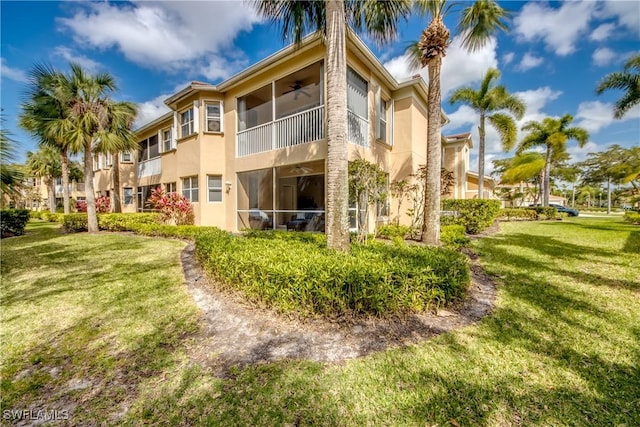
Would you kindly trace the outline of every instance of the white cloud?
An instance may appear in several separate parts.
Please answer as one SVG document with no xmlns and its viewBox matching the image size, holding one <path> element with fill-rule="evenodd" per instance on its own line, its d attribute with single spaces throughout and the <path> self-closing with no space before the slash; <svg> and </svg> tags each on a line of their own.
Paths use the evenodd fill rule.
<svg viewBox="0 0 640 427">
<path fill-rule="evenodd" d="M 492 38 L 485 47 L 478 51 L 474 52 L 469 52 L 461 46 L 461 36 L 456 36 L 453 40 L 442 63 L 441 76 L 441 89 L 443 100 L 452 90 L 481 80 L 486 72 L 488 68 L 497 68 L 498 64 L 496 51 L 497 47 L 496 40 Z M 417 74 L 421 75 L 428 82 L 428 72 L 426 68 L 419 70 L 413 70 L 405 55 L 391 59 L 384 64 L 391 74 L 399 80 L 402 80 Z"/>
<path fill-rule="evenodd" d="M 583 147 L 579 147 L 579 145 L 573 140 L 568 143 L 567 150 L 571 157 L 571 163 L 579 162 L 583 161 L 587 159 L 587 154 L 602 151 L 606 148 L 599 145 L 592 141 L 587 142 Z"/>
<path fill-rule="evenodd" d="M 637 35 L 640 27 L 640 7 L 636 0 L 623 1 L 619 0 L 609 0 L 602 2 L 602 10 L 598 12 L 598 16 L 607 17 L 614 17 L 618 19 L 619 24 L 626 27 Z"/>
<path fill-rule="evenodd" d="M 98 70 L 101 66 L 99 63 L 83 55 L 74 54 L 72 49 L 68 47 L 62 46 L 58 46 L 53 50 L 52 55 L 54 57 L 60 57 L 66 60 L 66 61 L 76 63 L 80 65 L 89 72 L 93 73 Z"/>
<path fill-rule="evenodd" d="M 507 65 L 512 62 L 515 56 L 515 53 L 513 52 L 507 52 L 509 53 L 505 53 L 502 58 L 502 61 L 504 65 Z"/>
<path fill-rule="evenodd" d="M 593 41 L 603 41 L 609 38 L 612 34 L 616 27 L 615 23 L 606 23 L 599 26 L 594 30 L 593 30 L 589 36 L 589 39 Z"/>
<path fill-rule="evenodd" d="M 596 66 L 605 66 L 610 65 L 610 62 L 617 56 L 615 52 L 608 48 L 597 48 L 592 55 L 592 60 Z"/>
<path fill-rule="evenodd" d="M 171 96 L 170 94 L 163 94 L 151 100 L 143 102 L 137 104 L 138 112 L 134 125 L 134 129 L 138 128 L 158 118 L 170 110 L 164 103 L 164 100 Z"/>
<path fill-rule="evenodd" d="M 518 64 L 517 69 L 524 71 L 540 66 L 543 62 L 543 57 L 537 57 L 532 54 L 527 52 L 523 57 L 520 63 Z"/>
<path fill-rule="evenodd" d="M 581 103 L 578 107 L 578 110 L 575 117 L 576 121 L 576 125 L 585 129 L 591 133 L 597 133 L 602 129 L 610 125 L 615 122 L 630 120 L 636 120 L 640 119 L 640 104 L 633 108 L 620 120 L 614 119 L 613 114 L 614 105 L 610 103 L 606 103 L 598 101 L 589 101 Z"/>
<path fill-rule="evenodd" d="M 216 1 L 214 2 L 139 2 L 131 4 L 109 3 L 92 3 L 79 9 L 72 18 L 58 18 L 62 27 L 71 30 L 76 40 L 82 44 L 101 49 L 117 49 L 129 60 L 139 65 L 149 68 L 159 68 L 170 71 L 179 71 L 188 70 L 194 72 L 194 62 L 198 65 L 196 69 L 211 76 L 225 77 L 237 71 L 226 65 L 236 65 L 238 53 L 235 51 L 236 58 L 222 67 L 208 67 L 209 63 L 220 61 L 223 49 L 230 52 L 233 41 L 238 33 L 244 30 L 250 30 L 253 24 L 260 21 L 252 7 L 244 2 Z"/>
<path fill-rule="evenodd" d="M 2 79 L 6 78 L 22 83 L 26 83 L 28 80 L 27 74 L 22 70 L 17 68 L 13 68 L 6 65 L 4 58 L 0 58 L 0 76 Z"/>
<path fill-rule="evenodd" d="M 542 40 L 548 49 L 554 51 L 557 55 L 564 56 L 572 53 L 575 49 L 575 45 L 579 38 L 588 30 L 591 17 L 597 6 L 597 2 L 563 2 L 560 8 L 554 8 L 544 3 L 531 2 L 526 4 L 514 19 L 514 30 L 520 40 L 531 42 Z"/>
</svg>

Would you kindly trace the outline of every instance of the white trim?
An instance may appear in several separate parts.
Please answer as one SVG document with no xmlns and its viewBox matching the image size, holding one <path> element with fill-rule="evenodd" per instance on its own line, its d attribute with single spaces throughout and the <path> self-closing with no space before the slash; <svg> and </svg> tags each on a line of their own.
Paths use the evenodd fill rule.
<svg viewBox="0 0 640 427">
<path fill-rule="evenodd" d="M 206 174 L 207 192 L 207 202 L 215 204 L 221 204 L 225 198 L 223 197 L 224 191 L 224 183 L 222 174 Z M 220 179 L 220 187 L 210 187 L 209 182 L 210 177 L 216 178 L 219 177 Z M 220 200 L 210 200 L 211 190 L 217 191 L 218 189 L 220 192 Z"/>
<path fill-rule="evenodd" d="M 194 102 L 193 100 L 193 107 L 194 111 L 193 112 L 193 129 L 192 133 L 196 133 L 196 134 L 200 132 L 199 121 L 200 123 L 200 110 L 199 106 L 200 106 L 199 100 L 195 100 Z"/>
</svg>

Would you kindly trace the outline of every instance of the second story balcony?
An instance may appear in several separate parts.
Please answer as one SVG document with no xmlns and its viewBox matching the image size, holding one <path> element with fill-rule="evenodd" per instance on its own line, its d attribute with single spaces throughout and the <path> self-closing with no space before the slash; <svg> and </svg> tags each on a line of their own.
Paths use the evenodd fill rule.
<svg viewBox="0 0 640 427">
<path fill-rule="evenodd" d="M 237 157 L 241 157 L 325 139 L 326 115 L 324 97 L 324 85 L 323 64 L 320 62 L 309 66 L 260 88 L 238 99 L 238 126 L 236 152 Z M 368 85 L 366 81 L 350 69 L 347 76 L 348 132 L 348 142 L 363 146 L 369 146 L 368 93 Z"/>
</svg>

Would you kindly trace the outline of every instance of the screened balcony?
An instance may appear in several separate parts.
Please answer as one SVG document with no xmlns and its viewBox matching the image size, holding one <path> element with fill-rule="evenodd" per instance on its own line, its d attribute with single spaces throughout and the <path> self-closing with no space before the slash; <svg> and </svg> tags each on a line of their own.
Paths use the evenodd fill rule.
<svg viewBox="0 0 640 427">
<path fill-rule="evenodd" d="M 318 62 L 260 88 L 238 99 L 237 157 L 241 157 L 325 139 L 325 116 L 323 63 Z M 357 145 L 368 146 L 369 133 L 368 108 L 368 85 L 366 81 L 350 68 L 347 76 L 348 140 Z"/>
</svg>

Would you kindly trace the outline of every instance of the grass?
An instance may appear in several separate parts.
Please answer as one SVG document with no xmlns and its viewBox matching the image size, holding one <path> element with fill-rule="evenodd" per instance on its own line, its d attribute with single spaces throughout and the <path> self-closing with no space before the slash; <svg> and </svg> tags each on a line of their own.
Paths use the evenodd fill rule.
<svg viewBox="0 0 640 427">
<path fill-rule="evenodd" d="M 499 234 L 473 242 L 485 268 L 500 284 L 496 311 L 479 323 L 417 345 L 387 351 L 338 365 L 291 361 L 233 369 L 227 378 L 216 378 L 207 368 L 187 361 L 184 338 L 196 329 L 194 308 L 180 285 L 177 254 L 181 245 L 177 242 L 111 235 L 60 236 L 44 225 L 29 226 L 33 235 L 2 241 L 2 350 L 3 408 L 54 400 L 69 377 L 84 378 L 95 383 L 106 377 L 128 389 L 127 411 L 120 423 L 170 425 L 465 425 L 482 426 L 511 425 L 640 425 L 640 229 L 615 218 L 577 218 L 556 222 L 506 223 Z M 94 404 L 81 390 L 72 395 L 81 411 L 72 412 L 72 424 L 95 417 L 107 423 L 122 397 L 109 386 Z M 51 366 L 64 367 L 56 378 L 47 373 Z M 91 264 L 92 268 L 76 268 L 71 260 Z"/>
</svg>

